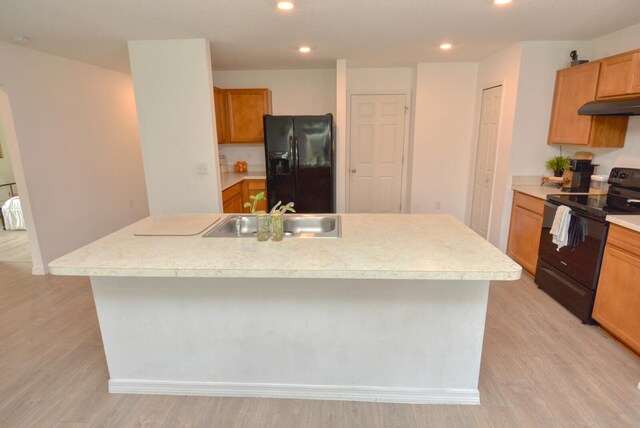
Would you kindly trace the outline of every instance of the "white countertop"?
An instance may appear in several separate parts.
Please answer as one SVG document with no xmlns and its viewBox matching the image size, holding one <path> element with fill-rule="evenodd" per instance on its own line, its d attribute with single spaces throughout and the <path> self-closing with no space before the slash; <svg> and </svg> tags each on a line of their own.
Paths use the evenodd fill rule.
<svg viewBox="0 0 640 428">
<path fill-rule="evenodd" d="M 221 189 L 224 190 L 246 179 L 266 179 L 266 173 L 263 171 L 258 171 L 254 172 L 253 171 L 249 172 L 245 172 L 241 173 L 237 172 L 231 172 L 221 173 Z"/>
<path fill-rule="evenodd" d="M 605 219 L 609 222 L 632 230 L 640 233 L 640 215 L 608 215 Z"/>
<path fill-rule="evenodd" d="M 512 190 L 532 196 L 541 199 L 546 199 L 547 195 L 554 194 L 585 195 L 589 193 L 584 193 L 562 192 L 561 189 L 554 185 L 553 186 L 547 185 L 542 186 L 538 185 L 513 185 Z"/>
<path fill-rule="evenodd" d="M 134 236 L 132 232 L 152 220 L 144 219 L 49 263 L 51 273 L 59 275 L 187 277 L 310 278 L 446 279 L 479 280 L 514 280 L 520 277 L 521 267 L 504 254 L 451 215 L 427 214 L 342 214 L 342 238 L 325 238 L 308 239 L 298 238 L 286 238 L 281 242 L 259 242 L 251 238 L 203 238 L 199 236 Z"/>
</svg>

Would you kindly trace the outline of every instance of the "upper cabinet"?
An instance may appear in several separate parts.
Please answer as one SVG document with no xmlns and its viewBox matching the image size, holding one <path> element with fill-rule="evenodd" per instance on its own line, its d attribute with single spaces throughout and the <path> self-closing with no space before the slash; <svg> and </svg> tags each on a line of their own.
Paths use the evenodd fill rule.
<svg viewBox="0 0 640 428">
<path fill-rule="evenodd" d="M 271 91 L 265 88 L 255 89 L 223 89 L 214 87 L 214 99 L 216 114 L 217 137 L 219 143 L 260 143 L 264 142 L 263 125 L 263 115 L 272 113 Z"/>
<path fill-rule="evenodd" d="M 601 69 L 598 82 L 597 99 L 607 99 L 613 97 L 623 97 L 632 95 L 636 95 L 640 93 L 640 50 L 637 50 L 609 57 L 601 60 Z"/>
<path fill-rule="evenodd" d="M 555 88 L 548 139 L 548 144 L 567 145 L 577 145 L 591 147 L 623 147 L 628 123 L 628 117 L 614 116 L 579 116 L 577 110 L 587 102 L 596 100 L 601 63 L 599 60 L 584 64 L 557 71 Z"/>
<path fill-rule="evenodd" d="M 217 134 L 218 143 L 228 143 L 229 141 L 228 120 L 226 98 L 225 100 L 225 90 L 215 87 L 214 88 L 214 94 L 215 114 Z"/>
</svg>

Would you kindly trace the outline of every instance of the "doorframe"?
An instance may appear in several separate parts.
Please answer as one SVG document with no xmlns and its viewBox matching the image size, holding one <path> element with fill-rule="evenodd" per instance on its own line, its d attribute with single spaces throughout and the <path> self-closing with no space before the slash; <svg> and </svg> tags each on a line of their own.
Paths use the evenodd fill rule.
<svg viewBox="0 0 640 428">
<path fill-rule="evenodd" d="M 25 221 L 27 235 L 32 261 L 32 275 L 44 275 L 48 272 L 48 268 L 43 265 L 34 217 L 31 205 L 31 201 L 25 176 L 11 108 L 11 101 L 6 86 L 0 85 L 0 117 L 4 130 L 8 149 L 15 180 L 20 198 L 21 205 Z"/>
<path fill-rule="evenodd" d="M 494 202 L 497 185 L 497 168 L 502 136 L 502 127 L 504 115 L 504 104 L 507 86 L 506 79 L 501 79 L 479 85 L 478 95 L 476 101 L 476 116 L 474 120 L 473 139 L 469 168 L 470 172 L 467 187 L 468 188 L 465 221 L 467 226 L 471 227 L 471 220 L 476 168 L 478 151 L 478 143 L 482 110 L 482 98 L 484 91 L 495 87 L 502 86 L 502 92 L 500 104 L 499 121 L 497 136 L 496 152 L 494 162 L 494 173 L 493 182 L 491 188 L 491 195 L 486 239 L 488 242 L 492 229 L 492 221 L 494 213 Z"/>
<path fill-rule="evenodd" d="M 346 153 L 345 173 L 347 178 L 345 189 L 345 210 L 347 213 L 351 212 L 350 205 L 350 177 L 351 133 L 351 104 L 352 96 L 357 95 L 405 95 L 405 118 L 403 140 L 403 157 L 401 179 L 401 202 L 400 213 L 409 213 L 408 177 L 409 147 L 410 140 L 409 133 L 412 114 L 412 91 L 409 89 L 389 89 L 365 90 L 359 89 L 357 90 L 347 90 L 346 123 L 346 143 L 345 147 Z"/>
</svg>

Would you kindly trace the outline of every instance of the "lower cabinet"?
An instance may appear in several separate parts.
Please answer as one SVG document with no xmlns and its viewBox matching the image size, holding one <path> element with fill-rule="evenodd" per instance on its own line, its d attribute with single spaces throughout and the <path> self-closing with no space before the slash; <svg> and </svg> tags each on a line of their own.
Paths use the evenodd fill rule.
<svg viewBox="0 0 640 428">
<path fill-rule="evenodd" d="M 223 209 L 223 213 L 243 213 L 242 187 L 242 182 L 222 191 Z"/>
<path fill-rule="evenodd" d="M 246 179 L 241 182 L 234 185 L 226 189 L 222 192 L 223 208 L 223 213 L 250 213 L 251 209 L 248 207 L 244 207 L 244 203 L 248 202 L 252 203 L 253 202 L 250 198 L 251 195 L 256 195 L 261 192 L 265 192 L 265 198 L 259 201 L 256 208 L 257 211 L 267 211 L 266 192 L 266 181 L 263 179 Z"/>
<path fill-rule="evenodd" d="M 542 199 L 537 198 L 515 191 L 512 208 L 507 254 L 530 274 L 535 275 L 538 258 L 539 244 L 543 221 L 544 203 Z"/>
<path fill-rule="evenodd" d="M 242 196 L 243 202 L 254 203 L 249 196 L 254 196 L 261 192 L 265 192 L 265 197 L 259 201 L 256 207 L 256 211 L 267 211 L 266 186 L 266 181 L 259 179 L 245 179 L 242 183 Z M 250 207 L 244 207 L 244 212 L 248 213 L 252 212 Z"/>
<path fill-rule="evenodd" d="M 634 352 L 640 355 L 640 233 L 612 224 L 610 227 L 603 258 L 593 313 L 593 318 L 599 322 L 601 326 Z"/>
</svg>

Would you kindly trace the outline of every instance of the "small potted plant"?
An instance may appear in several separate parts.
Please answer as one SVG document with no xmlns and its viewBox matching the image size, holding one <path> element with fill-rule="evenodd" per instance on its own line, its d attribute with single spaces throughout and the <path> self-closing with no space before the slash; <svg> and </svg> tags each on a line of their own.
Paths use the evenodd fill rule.
<svg viewBox="0 0 640 428">
<path fill-rule="evenodd" d="M 556 156 L 546 161 L 546 168 L 554 172 L 554 177 L 561 177 L 565 169 L 569 167 L 570 162 L 568 157 L 560 156 Z"/>
<path fill-rule="evenodd" d="M 251 208 L 251 213 L 256 215 L 256 223 L 257 231 L 256 233 L 258 241 L 265 241 L 269 239 L 270 233 L 269 216 L 263 210 L 257 211 L 257 206 L 258 202 L 264 198 L 264 192 L 259 192 L 258 194 L 249 196 L 253 203 L 249 202 L 245 202 L 244 207 Z"/>
<path fill-rule="evenodd" d="M 282 241 L 284 235 L 283 226 L 283 216 L 286 211 L 295 212 L 295 209 L 293 207 L 294 203 L 290 202 L 285 205 L 281 205 L 281 200 L 271 209 L 271 217 L 272 241 Z"/>
</svg>

